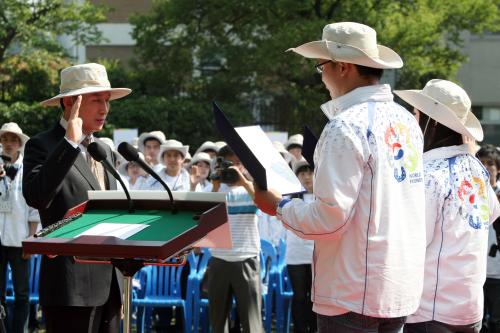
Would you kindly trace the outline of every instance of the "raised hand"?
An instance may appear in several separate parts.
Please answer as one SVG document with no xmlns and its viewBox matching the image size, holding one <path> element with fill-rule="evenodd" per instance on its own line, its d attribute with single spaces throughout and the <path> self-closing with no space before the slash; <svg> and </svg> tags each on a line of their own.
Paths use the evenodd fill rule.
<svg viewBox="0 0 500 333">
<path fill-rule="evenodd" d="M 82 96 L 78 94 L 78 97 L 74 100 L 69 118 L 68 119 L 68 123 L 65 136 L 69 140 L 78 145 L 82 137 L 83 133 L 82 125 L 83 127 L 83 122 L 81 118 L 79 118 L 79 110 L 82 100 Z"/>
</svg>

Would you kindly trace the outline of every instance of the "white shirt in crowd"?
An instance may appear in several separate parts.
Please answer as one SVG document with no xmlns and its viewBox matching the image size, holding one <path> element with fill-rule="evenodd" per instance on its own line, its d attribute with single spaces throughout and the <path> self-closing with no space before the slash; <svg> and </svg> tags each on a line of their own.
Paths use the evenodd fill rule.
<svg viewBox="0 0 500 333">
<path fill-rule="evenodd" d="M 252 257 L 258 256 L 260 252 L 260 240 L 259 231 L 257 225 L 257 208 L 252 199 L 243 186 L 228 186 L 222 183 L 219 192 L 226 192 L 228 215 L 231 231 L 232 249 L 215 248 L 211 250 L 212 256 L 221 259 L 232 262 L 245 260 Z"/>
<path fill-rule="evenodd" d="M 421 131 L 413 115 L 394 102 L 389 85 L 379 85 L 358 88 L 323 105 L 322 108 L 330 121 L 324 128 L 315 150 L 314 201 L 307 203 L 299 199 L 294 199 L 283 207 L 282 217 L 285 227 L 301 237 L 315 241 L 312 296 L 314 312 L 324 315 L 338 315 L 351 311 L 373 317 L 397 317 L 411 315 L 418 307 L 423 285 L 425 253 L 425 232 L 423 168 L 422 157 L 423 144 Z"/>
<path fill-rule="evenodd" d="M 292 265 L 311 264 L 313 255 L 314 247 L 314 240 L 309 240 L 303 239 L 299 237 L 289 230 L 286 230 L 286 248 L 285 261 L 287 265 Z M 314 195 L 310 193 L 304 193 L 303 198 L 304 202 L 307 203 L 314 201 Z"/>
<path fill-rule="evenodd" d="M 260 238 L 269 242 L 274 246 L 278 248 L 281 239 L 286 240 L 286 230 L 281 223 L 275 216 L 271 216 L 262 212 L 261 210 L 257 210 L 258 222 L 258 227 Z"/>
<path fill-rule="evenodd" d="M 13 165 L 18 169 L 17 173 L 13 181 L 7 176 L 0 180 L 0 201 L 8 201 L 11 206 L 10 211 L 6 211 L 0 212 L 0 238 L 2 246 L 17 247 L 22 247 L 22 241 L 29 236 L 29 222 L 40 223 L 40 218 L 37 210 L 28 206 L 22 193 L 23 159 L 22 153 Z"/>
<path fill-rule="evenodd" d="M 188 171 L 182 168 L 178 176 L 173 177 L 168 175 L 166 172 L 166 167 L 164 167 L 157 173 L 160 177 L 167 185 L 171 191 L 190 192 L 190 176 Z M 163 191 L 164 189 L 160 182 L 150 176 L 148 176 L 146 180 L 140 185 L 140 190 L 158 190 Z"/>
<path fill-rule="evenodd" d="M 424 288 L 419 309 L 407 319 L 409 323 L 429 321 L 433 320 L 453 325 L 467 325 L 481 321 L 483 314 L 483 287 L 486 277 L 486 268 L 489 225 L 499 216 L 500 212 L 498 201 L 489 183 L 489 176 L 480 161 L 468 153 L 468 148 L 466 144 L 458 146 L 444 147 L 431 150 L 424 154 L 424 168 L 426 195 L 426 205 L 427 243 Z"/>
</svg>

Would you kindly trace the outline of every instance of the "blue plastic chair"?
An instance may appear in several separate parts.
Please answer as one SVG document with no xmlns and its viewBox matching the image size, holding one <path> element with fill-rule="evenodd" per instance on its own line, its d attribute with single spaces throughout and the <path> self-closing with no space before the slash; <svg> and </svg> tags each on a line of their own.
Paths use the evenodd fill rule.
<svg viewBox="0 0 500 333">
<path fill-rule="evenodd" d="M 6 299 L 5 301 L 7 305 L 15 304 L 14 303 L 14 292 L 12 276 L 12 272 L 10 266 L 11 265 L 7 265 L 6 276 Z"/>
<path fill-rule="evenodd" d="M 32 255 L 30 261 L 30 291 L 29 296 L 30 304 L 38 304 L 39 302 L 39 276 L 40 272 L 41 256 L 39 255 Z"/>
<path fill-rule="evenodd" d="M 288 277 L 285 259 L 286 247 L 284 240 L 280 240 L 278 255 L 278 266 L 276 290 L 276 332 L 289 332 L 291 320 L 291 308 L 293 293 L 291 283 Z"/>
<path fill-rule="evenodd" d="M 186 293 L 186 300 L 182 298 L 181 287 L 181 276 L 184 266 L 149 266 L 144 269 L 146 273 L 146 285 L 143 299 L 138 297 L 133 300 L 133 305 L 143 309 L 143 313 L 140 324 L 142 333 L 149 329 L 151 324 L 151 314 L 153 308 L 162 307 L 174 307 L 182 309 L 184 324 L 184 332 L 187 333 L 191 332 L 192 318 L 191 319 L 192 307 L 192 297 L 189 297 L 189 292 Z M 187 290 L 189 291 L 192 287 L 188 278 Z M 191 267 L 191 272 L 195 271 L 195 267 Z M 191 252 L 190 256 L 195 256 Z"/>
<path fill-rule="evenodd" d="M 193 298 L 193 322 L 194 332 L 198 332 L 200 325 L 201 320 L 202 332 L 209 332 L 210 330 L 209 326 L 208 311 L 208 298 L 202 298 L 202 283 L 207 269 L 208 263 L 211 257 L 210 249 L 204 248 L 198 258 L 198 265 L 196 273 L 192 278 L 192 287 L 191 294 Z"/>
<path fill-rule="evenodd" d="M 261 239 L 261 249 L 260 260 L 262 291 L 262 307 L 264 330 L 271 333 L 272 325 L 273 295 L 275 292 L 277 280 L 278 266 L 278 259 L 276 250 L 270 242 Z"/>
</svg>

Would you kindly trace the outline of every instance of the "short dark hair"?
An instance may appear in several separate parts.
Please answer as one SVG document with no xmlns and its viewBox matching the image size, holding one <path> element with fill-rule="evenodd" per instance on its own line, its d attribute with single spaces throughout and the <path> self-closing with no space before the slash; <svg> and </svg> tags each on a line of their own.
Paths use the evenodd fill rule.
<svg viewBox="0 0 500 333">
<path fill-rule="evenodd" d="M 148 137 L 143 141 L 143 145 L 147 144 L 145 143 L 152 140 L 154 140 L 161 144 L 161 141 L 155 137 L 150 136 L 152 137 Z"/>
<path fill-rule="evenodd" d="M 488 144 L 481 146 L 481 148 L 477 151 L 476 156 L 477 158 L 482 159 L 491 159 L 495 162 L 496 166 L 500 171 L 500 153 L 494 145 L 490 144 Z"/>
<path fill-rule="evenodd" d="M 458 133 L 433 119 L 428 116 L 422 112 L 420 112 L 419 117 L 419 124 L 421 129 L 424 134 L 424 152 L 437 148 L 464 144 L 462 134 Z"/>
<path fill-rule="evenodd" d="M 300 166 L 296 171 L 295 174 L 297 175 L 302 172 L 308 172 L 306 171 L 312 172 L 314 171 L 312 167 L 309 165 L 304 165 Z"/>
<path fill-rule="evenodd" d="M 375 68 L 354 64 L 360 76 L 365 77 L 373 77 L 377 79 L 378 80 L 380 80 L 383 74 L 383 69 L 379 68 Z"/>
<path fill-rule="evenodd" d="M 217 156 L 225 158 L 228 156 L 232 156 L 235 155 L 234 151 L 228 146 L 230 145 L 226 145 L 222 147 L 218 150 Z"/>
</svg>

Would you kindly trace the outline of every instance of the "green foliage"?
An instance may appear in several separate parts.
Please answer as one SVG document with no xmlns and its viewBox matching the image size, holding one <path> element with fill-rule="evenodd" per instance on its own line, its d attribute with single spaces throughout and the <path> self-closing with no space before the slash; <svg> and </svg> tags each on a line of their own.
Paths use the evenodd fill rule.
<svg viewBox="0 0 500 333">
<path fill-rule="evenodd" d="M 19 101 L 39 101 L 49 97 L 57 90 L 60 70 L 70 64 L 69 59 L 60 46 L 57 37 L 63 35 L 71 37 L 75 43 L 98 43 L 101 39 L 101 35 L 95 24 L 105 19 L 103 7 L 96 6 L 87 1 L 80 3 L 76 1 L 54 0 L 39 0 L 35 1 L 17 0 L 1 0 L 0 5 L 0 101 L 8 103 Z"/>
<path fill-rule="evenodd" d="M 59 108 L 49 107 L 51 108 L 44 107 L 37 103 L 33 104 L 28 104 L 21 102 L 17 102 L 9 105 L 0 102 L 0 124 L 3 124 L 7 122 L 15 122 L 20 126 L 24 133 L 30 136 L 53 127 L 61 116 L 61 112 Z"/>
<path fill-rule="evenodd" d="M 320 77 L 314 73 L 313 62 L 284 51 L 308 41 L 320 39 L 323 26 L 328 23 L 342 21 L 356 21 L 370 25 L 378 31 L 379 43 L 389 46 L 399 53 L 405 62 L 405 68 L 397 72 L 397 88 L 420 88 L 430 77 L 453 78 L 464 58 L 460 51 L 463 42 L 462 33 L 466 30 L 476 33 L 496 30 L 499 26 L 499 0 L 353 0 L 347 1 L 331 0 L 298 1 L 294 0 L 156 0 L 151 14 L 133 17 L 132 23 L 136 26 L 132 35 L 137 41 L 137 60 L 134 65 L 138 71 L 139 93 L 173 98 L 183 96 L 205 108 L 212 99 L 226 103 L 243 114 L 253 114 L 256 122 L 276 125 L 277 130 L 301 131 L 303 124 L 311 124 L 318 133 L 325 120 L 320 116 L 319 105 L 330 98 L 322 85 Z"/>
<path fill-rule="evenodd" d="M 111 102 L 111 111 L 108 116 L 107 120 L 107 124 L 102 134 L 104 136 L 111 136 L 113 128 L 138 128 L 140 133 L 145 131 L 160 130 L 164 132 L 169 139 L 176 139 L 191 145 L 195 149 L 203 142 L 207 140 L 219 141 L 220 137 L 216 131 L 210 103 L 201 104 L 186 98 L 176 98 L 170 99 L 163 97 L 147 97 L 143 96 L 138 98 L 125 98 Z M 229 106 L 225 109 L 232 119 L 236 119 L 240 123 L 248 122 L 251 118 Z"/>
</svg>

